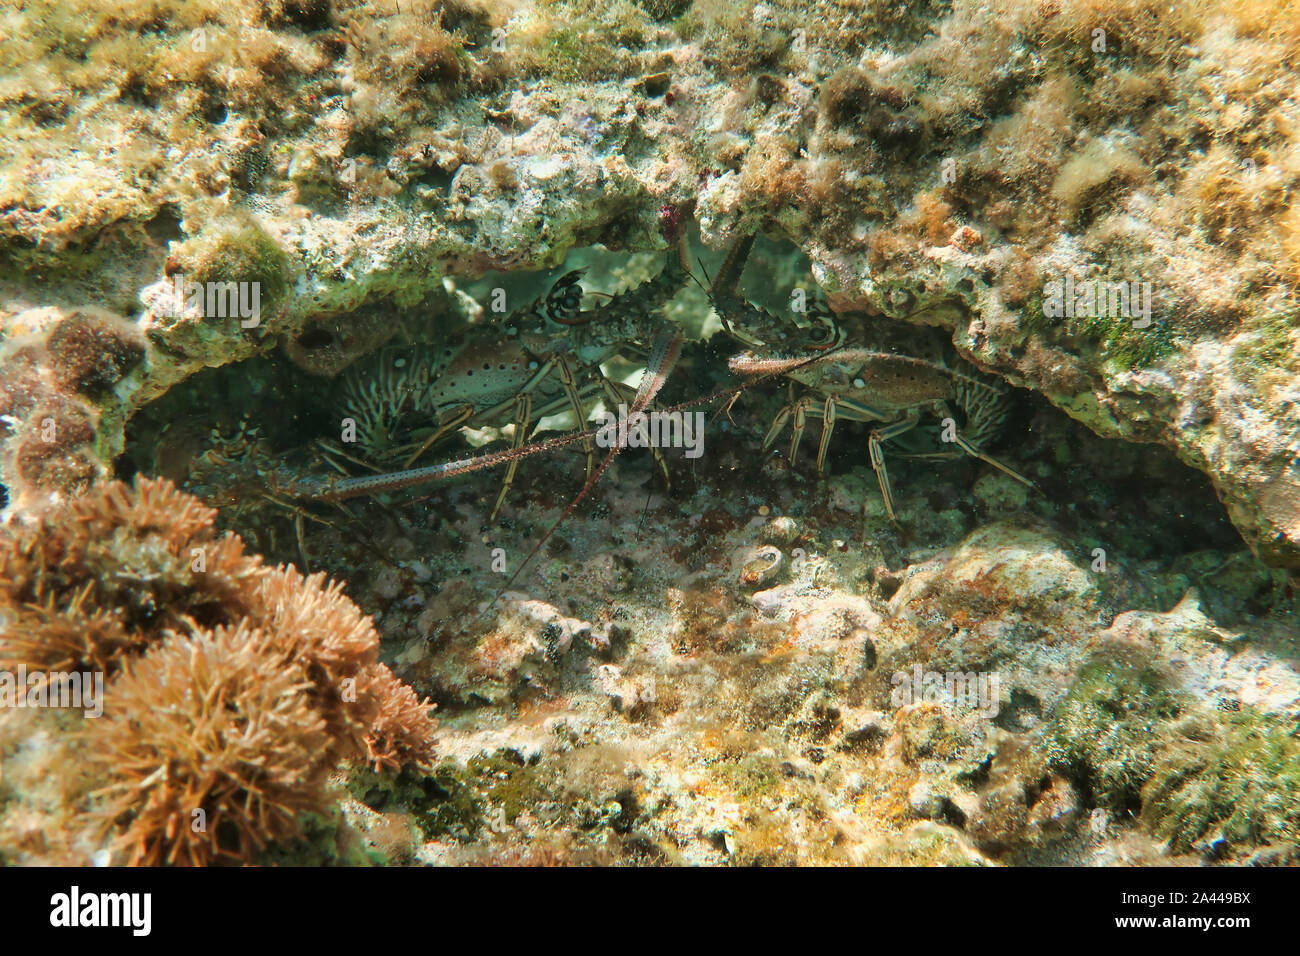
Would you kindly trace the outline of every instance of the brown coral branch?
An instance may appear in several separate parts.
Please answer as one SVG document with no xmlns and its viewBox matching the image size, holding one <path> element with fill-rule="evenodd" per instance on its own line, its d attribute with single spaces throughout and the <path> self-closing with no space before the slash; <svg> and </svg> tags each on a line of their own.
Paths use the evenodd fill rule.
<svg viewBox="0 0 1300 956">
<path fill-rule="evenodd" d="M 132 864 L 197 864 L 251 860 L 270 844 L 299 836 L 299 814 L 329 809 L 325 779 L 342 761 L 368 762 L 377 767 L 430 766 L 433 757 L 431 708 L 378 661 L 379 637 L 372 621 L 324 574 L 305 576 L 292 566 L 268 568 L 233 535 L 216 538 L 215 511 L 165 480 L 139 479 L 133 487 L 117 482 L 97 486 L 84 496 L 35 516 L 28 524 L 0 529 L 0 667 L 47 671 L 96 670 L 108 675 L 104 718 L 84 720 L 77 736 L 98 783 L 91 815 L 101 830 L 116 830 L 115 844 Z"/>
</svg>

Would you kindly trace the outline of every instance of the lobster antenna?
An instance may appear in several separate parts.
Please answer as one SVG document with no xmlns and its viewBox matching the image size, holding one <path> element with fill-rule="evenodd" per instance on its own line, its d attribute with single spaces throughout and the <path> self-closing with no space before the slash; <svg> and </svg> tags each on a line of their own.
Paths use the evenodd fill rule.
<svg viewBox="0 0 1300 956">
<path fill-rule="evenodd" d="M 705 286 L 689 269 L 687 273 L 694 282 L 701 288 L 710 304 L 718 316 L 721 326 L 726 333 L 734 338 L 741 338 L 736 336 L 725 313 L 714 305 L 714 297 L 716 290 L 702 259 L 697 257 L 697 263 L 709 284 Z"/>
<path fill-rule="evenodd" d="M 680 353 L 683 337 L 680 333 L 670 338 L 662 338 L 656 343 L 650 360 L 647 364 L 645 377 L 639 387 L 628 415 L 629 420 L 641 415 L 663 386 Z M 524 569 L 550 539 L 563 522 L 569 517 L 622 450 L 622 445 L 614 444 L 597 470 L 587 481 L 579 493 L 546 532 L 480 614 L 480 617 L 492 608 L 509 587 L 516 581 Z"/>
<path fill-rule="evenodd" d="M 679 334 L 670 340 L 660 340 L 647 367 L 647 377 L 640 386 L 629 414 L 629 419 L 641 413 L 662 387 L 679 354 L 682 338 Z M 477 616 L 476 620 L 486 616 L 565 520 L 569 518 L 624 447 L 616 444 L 579 493 L 551 526 L 509 578 Z M 788 369 L 762 374 L 736 388 L 722 390 L 669 407 L 665 412 L 675 412 L 729 395 L 735 396 L 767 379 L 775 377 L 793 369 L 826 358 L 823 353 L 800 362 Z M 568 443 L 582 436 L 567 436 Z M 600 428 L 585 434 L 594 435 Z"/>
<path fill-rule="evenodd" d="M 732 285 L 736 283 L 753 246 L 757 233 L 750 233 L 735 242 L 726 254 L 720 267 L 718 274 L 711 283 L 715 288 L 726 285 Z"/>
<path fill-rule="evenodd" d="M 696 260 L 704 277 L 711 285 L 712 281 L 709 276 L 705 265 L 702 258 L 697 255 Z M 688 271 L 693 281 L 697 283 L 707 295 L 711 294 L 711 288 L 700 283 L 693 273 Z"/>
<path fill-rule="evenodd" d="M 701 290 L 712 307 L 714 294 L 711 283 L 707 285 L 698 278 L 694 273 L 688 269 L 687 274 L 690 278 Z M 696 261 L 704 275 L 705 281 L 709 280 L 708 272 L 701 257 L 697 257 Z M 726 320 L 720 315 L 723 324 L 726 325 Z"/>
</svg>

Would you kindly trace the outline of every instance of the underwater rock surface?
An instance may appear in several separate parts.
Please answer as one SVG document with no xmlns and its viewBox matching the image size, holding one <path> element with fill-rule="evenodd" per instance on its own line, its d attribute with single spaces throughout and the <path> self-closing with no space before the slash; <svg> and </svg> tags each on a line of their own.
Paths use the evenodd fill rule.
<svg viewBox="0 0 1300 956">
<path fill-rule="evenodd" d="M 6 149 L 0 188 L 6 380 L 21 376 L 29 358 L 15 340 L 50 330 L 68 310 L 99 306 L 129 317 L 152 344 L 146 364 L 113 388 L 128 413 L 201 368 L 237 361 L 282 343 L 330 341 L 329 323 L 365 304 L 410 307 L 441 291 L 443 275 L 556 265 L 575 244 L 650 251 L 691 216 L 713 248 L 758 228 L 796 243 L 834 303 L 948 328 L 965 356 L 1037 392 L 1102 435 L 1163 444 L 1212 478 L 1237 527 L 1269 563 L 1300 569 L 1300 452 L 1296 289 L 1300 284 L 1300 216 L 1289 201 L 1300 177 L 1299 107 L 1288 61 L 1300 39 L 1285 3 L 1210 3 L 1171 12 L 1151 3 L 960 3 L 935 9 L 854 2 L 632 4 L 456 2 L 397 13 L 358 3 L 180 4 L 157 30 L 138 30 L 155 13 L 147 4 L 108 14 L 66 3 L 29 5 L 5 48 Z M 102 461 L 121 450 L 124 414 L 60 410 L 56 419 L 81 438 L 59 467 L 24 464 L 21 436 L 6 435 L 5 483 L 76 481 L 88 471 L 79 449 L 94 445 Z M 176 279 L 261 282 L 257 325 L 232 310 L 224 322 L 176 300 Z M 1044 308 L 1045 284 L 1070 278 L 1090 303 L 1090 283 L 1135 285 L 1146 310 L 1131 315 Z M 50 383 L 12 391 L 3 412 L 26 423 L 42 401 L 81 400 Z M 373 349 L 376 335 L 357 335 L 344 352 Z"/>
<path fill-rule="evenodd" d="M 890 5 L 869 0 L 364 3 L 350 0 L 97 5 L 42 0 L 6 14 L 0 103 L 0 480 L 13 527 L 113 476 L 168 475 L 221 508 L 220 520 L 271 558 L 330 571 L 377 624 L 383 661 L 440 709 L 425 767 L 348 769 L 342 814 L 282 825 L 302 863 L 361 834 L 380 862 L 988 864 L 1295 861 L 1300 824 L 1296 599 L 1300 543 L 1300 104 L 1294 68 L 1300 30 L 1289 3 L 995 2 Z M 712 405 L 700 460 L 670 448 L 662 469 L 645 451 L 625 451 L 528 566 L 523 561 L 583 486 L 582 450 L 526 458 L 499 506 L 500 471 L 336 508 L 296 501 L 270 479 L 286 462 L 304 474 L 356 474 L 469 455 L 449 417 L 401 403 L 416 362 L 483 374 L 438 357 L 468 334 L 505 370 L 510 319 L 564 290 L 560 272 L 581 267 L 589 302 L 667 276 L 678 283 L 648 310 L 687 334 L 661 402 L 689 402 L 737 383 L 726 362 L 747 343 L 721 331 L 706 294 L 671 269 L 678 240 L 717 277 L 723 250 L 758 233 L 742 294 L 792 325 L 795 294 L 820 300 L 857 341 L 1015 386 L 997 462 L 928 461 L 900 442 L 888 456 L 899 522 L 891 522 L 869 462 L 867 425 L 845 412 L 823 448 L 820 392 L 793 464 L 766 454 L 763 437 L 786 406 L 784 379 L 756 383 L 723 415 Z M 68 859 L 32 837 L 57 799 L 16 790 L 4 779 L 4 860 Z M 340 420 L 375 410 L 368 437 L 394 445 L 381 462 L 338 442 Z M 633 401 L 648 342 L 611 370 L 605 402 Z M 507 416 L 471 424 L 473 443 L 515 438 Z M 4 760 L 36 760 L 34 738 L 10 737 Z M 556 383 L 529 410 L 564 414 Z"/>
</svg>

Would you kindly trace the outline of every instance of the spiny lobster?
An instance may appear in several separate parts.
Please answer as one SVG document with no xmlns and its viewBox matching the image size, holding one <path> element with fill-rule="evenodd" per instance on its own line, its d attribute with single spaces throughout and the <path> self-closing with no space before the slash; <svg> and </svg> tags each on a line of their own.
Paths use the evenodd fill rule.
<svg viewBox="0 0 1300 956">
<path fill-rule="evenodd" d="M 731 371 L 744 375 L 781 375 L 791 380 L 790 401 L 779 411 L 764 439 L 764 449 L 772 445 L 787 425 L 791 425 L 790 460 L 794 460 L 809 418 L 821 418 L 823 424 L 817 458 L 817 470 L 822 473 L 836 420 L 879 423 L 868 437 L 869 458 L 878 480 L 886 513 L 897 524 L 896 506 L 884 454 L 884 445 L 914 430 L 928 412 L 944 423 L 943 440 L 966 454 L 988 463 L 1033 489 L 1034 483 L 981 449 L 998 437 L 1005 424 L 1011 402 L 1004 387 L 961 360 L 950 364 L 860 344 L 847 344 L 846 326 L 818 302 L 807 313 L 813 324 L 805 329 L 740 297 L 735 289 L 755 238 L 749 235 L 735 244 L 708 293 L 725 329 L 751 349 L 728 360 Z M 905 457 L 950 457 L 955 451 L 936 450 L 903 452 Z M 959 429 L 951 407 L 961 410 L 964 425 Z M 805 386 L 810 391 L 797 395 L 795 384 Z"/>
<path fill-rule="evenodd" d="M 365 487 L 373 492 L 399 487 L 422 454 L 456 428 L 510 422 L 514 425 L 513 450 L 524 449 L 533 424 L 546 416 L 568 409 L 580 432 L 596 399 L 615 405 L 636 400 L 632 389 L 605 376 L 600 366 L 617 354 L 666 357 L 666 343 L 681 338 L 678 329 L 659 312 L 680 289 L 688 274 L 683 245 L 655 277 L 593 308 L 583 309 L 582 270 L 569 271 L 554 283 L 547 295 L 497 323 L 473 327 L 441 347 L 421 346 L 383 350 L 376 359 L 349 375 L 344 388 L 344 414 L 356 424 L 356 446 L 371 467 L 401 469 L 343 485 L 336 481 L 331 487 Z M 513 481 L 521 455 L 512 458 L 489 520 L 495 521 Z M 590 434 L 580 437 L 586 453 L 588 477 L 594 470 L 594 451 Z M 658 366 L 652 360 L 647 367 L 652 378 Z M 332 451 L 350 457 L 346 450 L 334 444 Z"/>
</svg>

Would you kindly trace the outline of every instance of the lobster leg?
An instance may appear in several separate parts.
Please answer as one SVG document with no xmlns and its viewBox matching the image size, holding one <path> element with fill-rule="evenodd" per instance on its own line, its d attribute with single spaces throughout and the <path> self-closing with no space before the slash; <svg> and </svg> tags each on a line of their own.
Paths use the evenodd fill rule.
<svg viewBox="0 0 1300 956">
<path fill-rule="evenodd" d="M 819 473 L 824 473 L 825 467 L 825 461 L 836 418 L 836 410 L 839 400 L 835 395 L 827 398 L 823 411 L 823 426 L 817 461 L 817 469 Z"/>
<path fill-rule="evenodd" d="M 838 399 L 832 398 L 828 399 L 824 409 L 814 408 L 812 396 L 805 396 L 791 401 L 780 410 L 774 419 L 764 439 L 763 445 L 764 449 L 770 447 L 784 429 L 787 422 L 792 422 L 792 427 L 789 460 L 794 462 L 806 428 L 808 417 L 823 417 L 824 423 L 818 458 L 818 472 L 822 471 L 827 447 L 835 419 L 835 405 Z"/>
<path fill-rule="evenodd" d="M 888 473 L 881 445 L 882 439 L 874 432 L 869 436 L 868 445 L 870 462 L 878 478 L 887 515 L 892 522 L 897 521 Z"/>
<path fill-rule="evenodd" d="M 789 459 L 792 464 L 794 461 L 806 427 L 808 407 L 811 403 L 811 398 L 805 397 L 796 401 L 792 407 L 793 423 Z"/>
<path fill-rule="evenodd" d="M 779 410 L 764 438 L 763 445 L 764 450 L 768 449 L 775 441 L 791 418 L 792 410 L 792 405 L 786 405 Z M 736 399 L 732 398 L 732 405 Z M 736 398 L 740 396 L 738 392 Z"/>
<path fill-rule="evenodd" d="M 532 403 L 531 392 L 523 391 L 516 398 L 515 428 L 511 450 L 517 450 L 523 447 L 527 439 L 528 427 L 531 420 Z M 503 483 L 489 518 L 489 522 L 495 522 L 514 479 L 519 462 L 517 458 L 509 462 Z"/>
<path fill-rule="evenodd" d="M 882 447 L 884 442 L 913 428 L 919 423 L 920 417 L 918 412 L 913 411 L 906 419 L 871 431 L 868 442 L 870 461 L 878 479 L 887 515 L 891 522 L 897 523 L 897 516 L 891 487 Z"/>
<path fill-rule="evenodd" d="M 776 418 L 772 419 L 772 423 L 763 437 L 763 451 L 770 449 L 785 430 L 785 424 L 794 413 L 794 407 L 796 403 L 794 399 L 794 386 L 793 382 L 785 392 L 789 401 L 782 406 L 780 411 L 776 413 Z M 731 412 L 732 405 L 736 405 L 736 399 L 741 397 L 738 391 L 727 407 L 727 411 Z"/>
<path fill-rule="evenodd" d="M 438 425 L 434 433 L 419 446 L 414 453 L 409 456 L 401 466 L 405 469 L 410 468 L 431 446 L 451 432 L 467 423 L 475 414 L 473 405 L 466 404 L 456 409 L 455 414 Z"/>
<path fill-rule="evenodd" d="M 997 468 L 1009 476 L 1034 490 L 1039 490 L 1035 483 L 993 457 L 986 454 L 967 440 L 958 432 L 954 432 L 953 441 L 960 448 L 969 455 L 987 463 Z M 946 407 L 941 413 L 946 417 L 951 417 L 950 413 Z"/>
<path fill-rule="evenodd" d="M 561 356 L 556 358 L 558 371 L 575 420 L 574 428 L 581 432 L 584 428 L 586 416 L 584 411 L 573 368 L 567 359 Z M 586 457 L 586 477 L 590 477 L 595 467 L 594 456 L 594 446 L 590 438 L 585 438 L 582 443 Z"/>
<path fill-rule="evenodd" d="M 823 428 L 818 457 L 818 471 L 822 471 L 834 424 L 841 416 L 847 420 L 870 422 L 888 422 L 888 416 L 881 411 L 861 403 L 831 395 L 821 407 L 814 404 L 808 395 L 783 409 L 782 415 L 794 410 L 796 439 L 792 447 L 792 458 L 807 417 L 822 417 Z M 904 418 L 873 429 L 869 435 L 868 446 L 870 461 L 878 479 L 887 515 L 891 521 L 897 522 L 894 498 L 883 451 L 883 443 L 916 427 L 921 418 L 919 410 L 913 410 Z M 775 436 L 769 431 L 769 439 Z"/>
<path fill-rule="evenodd" d="M 344 475 L 348 474 L 347 469 L 337 461 L 336 457 L 341 458 L 357 466 L 377 472 L 382 472 L 383 469 L 345 451 L 341 445 L 327 440 L 317 440 L 316 447 L 319 455 L 323 463 Z"/>
</svg>

